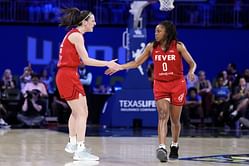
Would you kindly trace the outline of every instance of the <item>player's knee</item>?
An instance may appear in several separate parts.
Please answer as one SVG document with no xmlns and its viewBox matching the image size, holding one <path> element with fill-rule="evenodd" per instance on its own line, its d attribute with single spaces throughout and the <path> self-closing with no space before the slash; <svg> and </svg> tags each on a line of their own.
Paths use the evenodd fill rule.
<svg viewBox="0 0 249 166">
<path fill-rule="evenodd" d="M 88 110 L 86 109 L 81 109 L 79 112 L 80 116 L 87 117 L 88 117 Z"/>
<path fill-rule="evenodd" d="M 167 117 L 167 112 L 162 110 L 160 110 L 159 109 L 158 114 L 160 120 L 165 120 Z"/>
<path fill-rule="evenodd" d="M 74 118 L 81 117 L 88 117 L 88 111 L 85 109 L 82 108 L 74 111 L 72 111 L 72 116 L 76 117 Z"/>
<path fill-rule="evenodd" d="M 180 126 L 181 125 L 180 120 L 181 119 L 173 119 L 175 120 L 171 120 L 172 124 L 172 125 L 176 126 Z"/>
</svg>

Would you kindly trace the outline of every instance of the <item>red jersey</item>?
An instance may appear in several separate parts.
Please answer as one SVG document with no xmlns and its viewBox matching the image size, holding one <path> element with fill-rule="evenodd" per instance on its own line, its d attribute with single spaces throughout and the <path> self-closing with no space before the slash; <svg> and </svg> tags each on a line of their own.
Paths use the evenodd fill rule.
<svg viewBox="0 0 249 166">
<path fill-rule="evenodd" d="M 154 79 L 160 81 L 171 81 L 179 79 L 181 79 L 184 77 L 183 72 L 182 57 L 178 51 L 177 48 L 177 42 L 173 40 L 169 48 L 166 52 L 162 50 L 162 49 L 159 44 L 156 48 L 155 47 L 152 51 L 152 56 L 154 64 Z"/>
<path fill-rule="evenodd" d="M 80 57 L 78 54 L 74 44 L 73 44 L 69 41 L 68 36 L 72 33 L 76 32 L 80 33 L 78 29 L 73 29 L 69 31 L 64 38 L 60 46 L 59 59 L 57 66 L 60 67 L 77 67 L 79 66 L 81 62 Z"/>
</svg>

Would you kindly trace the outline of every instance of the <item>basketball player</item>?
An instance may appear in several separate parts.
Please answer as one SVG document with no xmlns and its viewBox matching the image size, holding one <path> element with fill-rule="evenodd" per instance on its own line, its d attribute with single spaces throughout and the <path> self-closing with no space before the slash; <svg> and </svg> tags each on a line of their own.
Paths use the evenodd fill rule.
<svg viewBox="0 0 249 166">
<path fill-rule="evenodd" d="M 194 81 L 194 73 L 196 68 L 196 64 L 187 50 L 183 43 L 177 40 L 176 35 L 176 28 L 171 22 L 167 21 L 163 21 L 156 26 L 155 33 L 155 41 L 147 44 L 145 49 L 141 56 L 137 59 L 128 63 L 121 65 L 123 69 L 135 68 L 140 65 L 148 59 L 151 54 L 154 64 L 154 83 L 153 90 L 158 112 L 158 132 L 159 146 L 157 150 L 157 157 L 161 162 L 165 162 L 168 160 L 167 156 L 166 145 L 167 127 L 167 123 L 170 116 L 171 123 L 171 127 L 172 135 L 173 139 L 170 147 L 170 151 L 169 158 L 174 159 L 178 159 L 178 148 L 179 150 L 178 140 L 180 132 L 181 125 L 180 124 L 180 119 L 183 103 L 184 105 L 186 94 L 186 84 L 183 72 L 182 57 L 189 64 L 188 79 Z M 107 69 L 105 73 L 110 75 L 116 72 L 111 69 Z"/>
<path fill-rule="evenodd" d="M 106 66 L 111 69 L 114 70 L 118 69 L 120 65 L 114 62 L 115 60 L 110 61 L 106 61 L 96 60 L 89 57 L 84 44 L 84 39 L 83 35 L 87 32 L 92 32 L 94 27 L 96 24 L 94 16 L 90 11 L 81 11 L 76 8 L 70 8 L 63 10 L 63 15 L 61 19 L 61 26 L 66 26 L 72 28 L 65 36 L 60 46 L 60 51 L 58 65 L 58 71 L 56 77 L 56 83 L 61 97 L 65 99 L 69 105 L 72 111 L 69 120 L 68 124 L 69 130 L 69 141 L 65 148 L 65 152 L 74 153 L 73 159 L 78 160 L 99 160 L 99 157 L 91 154 L 86 150 L 85 143 L 85 138 L 86 126 L 88 114 L 88 110 L 85 92 L 80 81 L 78 73 L 78 66 L 82 63 L 85 65 L 102 67 Z"/>
</svg>

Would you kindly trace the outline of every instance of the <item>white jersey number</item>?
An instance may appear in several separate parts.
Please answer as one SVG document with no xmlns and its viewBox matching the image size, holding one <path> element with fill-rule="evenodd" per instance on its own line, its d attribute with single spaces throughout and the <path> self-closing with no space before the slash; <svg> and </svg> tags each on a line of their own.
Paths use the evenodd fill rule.
<svg viewBox="0 0 249 166">
<path fill-rule="evenodd" d="M 167 63 L 165 62 L 163 63 L 162 64 L 162 68 L 165 73 L 167 70 Z"/>
</svg>

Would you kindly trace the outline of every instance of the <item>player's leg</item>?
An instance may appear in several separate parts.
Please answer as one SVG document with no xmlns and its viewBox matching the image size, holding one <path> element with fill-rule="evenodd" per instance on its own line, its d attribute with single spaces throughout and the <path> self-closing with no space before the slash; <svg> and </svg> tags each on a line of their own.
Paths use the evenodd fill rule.
<svg viewBox="0 0 249 166">
<path fill-rule="evenodd" d="M 86 124 L 87 123 L 88 111 L 87 105 L 86 96 L 83 96 L 80 94 L 78 99 L 76 99 L 68 101 L 68 103 L 70 107 L 72 110 L 72 120 L 71 118 L 72 124 L 71 128 L 75 127 L 75 129 L 77 137 L 77 148 L 74 155 L 74 159 L 77 160 L 99 160 L 99 157 L 93 155 L 86 151 L 85 142 Z"/>
<path fill-rule="evenodd" d="M 167 124 L 169 117 L 169 102 L 168 100 L 164 98 L 165 99 L 161 99 L 156 102 L 157 106 L 158 114 L 158 136 L 159 146 L 157 150 L 157 158 L 162 162 L 166 162 L 167 160 L 166 142 L 167 130 Z"/>
<path fill-rule="evenodd" d="M 173 82 L 172 85 L 176 85 L 178 86 L 173 86 L 172 91 L 172 100 L 171 102 L 169 114 L 170 114 L 171 125 L 172 139 L 173 139 L 170 148 L 170 153 L 169 158 L 173 159 L 177 159 L 178 157 L 178 152 L 179 148 L 178 141 L 180 133 L 181 128 L 180 119 L 183 105 L 184 105 L 185 100 L 187 91 L 185 79 L 183 78 L 184 79 L 180 79 Z"/>
<path fill-rule="evenodd" d="M 182 106 L 171 105 L 170 112 L 171 128 L 172 138 L 172 142 L 170 148 L 170 153 L 169 158 L 173 159 L 177 159 L 178 157 L 178 151 L 179 147 L 178 142 L 179 137 L 181 128 L 180 119 L 182 108 Z"/>
<path fill-rule="evenodd" d="M 76 118 L 75 118 L 73 113 L 72 112 L 69 118 L 68 124 L 69 134 L 69 141 L 65 148 L 65 151 L 69 153 L 74 153 L 76 151 L 77 145 L 77 141 L 76 137 L 77 139 L 76 130 Z"/>
</svg>

